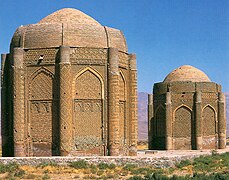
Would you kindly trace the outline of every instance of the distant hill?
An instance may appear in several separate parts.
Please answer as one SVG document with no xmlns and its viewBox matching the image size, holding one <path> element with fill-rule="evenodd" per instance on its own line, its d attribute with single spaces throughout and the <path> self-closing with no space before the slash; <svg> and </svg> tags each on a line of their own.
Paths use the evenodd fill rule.
<svg viewBox="0 0 229 180">
<path fill-rule="evenodd" d="M 147 113 L 148 97 L 148 93 L 143 92 L 139 92 L 138 95 L 138 139 L 141 140 L 147 140 L 148 138 L 148 120 L 147 115 L 148 117 Z"/>
<path fill-rule="evenodd" d="M 148 93 L 143 92 L 139 92 L 138 95 L 138 137 L 139 135 L 138 139 L 141 140 L 147 140 L 148 138 L 148 124 L 147 111 L 148 97 Z M 225 92 L 226 104 L 226 110 L 227 128 L 227 137 L 229 137 L 229 92 L 227 92 L 226 94 Z"/>
</svg>

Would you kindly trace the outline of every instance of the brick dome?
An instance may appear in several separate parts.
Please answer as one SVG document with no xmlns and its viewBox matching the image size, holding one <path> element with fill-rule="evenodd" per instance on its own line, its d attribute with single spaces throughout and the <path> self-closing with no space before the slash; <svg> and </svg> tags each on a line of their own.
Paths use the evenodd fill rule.
<svg viewBox="0 0 229 180">
<path fill-rule="evenodd" d="M 183 81 L 200 82 L 211 82 L 211 80 L 209 78 L 205 73 L 198 69 L 192 66 L 188 65 L 184 65 L 174 70 L 169 74 L 166 77 L 163 82 L 174 82 Z"/>
<path fill-rule="evenodd" d="M 84 24 L 97 25 L 101 26 L 101 24 L 99 23 L 94 19 L 82 12 L 76 9 L 70 8 L 65 8 L 60 10 L 59 10 L 51 14 L 44 18 L 39 22 L 37 23 L 64 23 L 68 22 L 69 23 L 80 24 Z"/>
<path fill-rule="evenodd" d="M 59 47 L 60 45 L 64 45 L 74 47 L 83 47 L 106 48 L 113 47 L 119 49 L 120 51 L 127 52 L 127 47 L 125 38 L 122 32 L 116 29 L 103 26 L 98 22 L 89 16 L 82 12 L 78 10 L 70 8 L 64 8 L 53 13 L 44 18 L 36 24 L 32 24 L 24 26 L 20 26 L 15 32 L 11 41 L 11 50 L 15 47 L 22 47 L 26 49 L 35 48 L 40 48 Z"/>
</svg>

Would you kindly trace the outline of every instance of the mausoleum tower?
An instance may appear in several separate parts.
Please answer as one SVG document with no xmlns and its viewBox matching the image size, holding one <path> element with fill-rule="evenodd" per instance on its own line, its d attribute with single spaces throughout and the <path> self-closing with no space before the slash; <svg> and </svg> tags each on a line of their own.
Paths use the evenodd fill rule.
<svg viewBox="0 0 229 180">
<path fill-rule="evenodd" d="M 225 100 L 224 95 L 221 90 L 221 86 L 211 81 L 205 73 L 194 67 L 188 65 L 184 65 L 171 72 L 162 82 L 154 84 L 153 93 L 149 95 L 148 102 L 149 144 L 149 149 L 183 150 L 199 149 L 221 149 L 225 148 L 226 142 L 226 129 L 225 106 Z"/>
<path fill-rule="evenodd" d="M 121 31 L 110 27 L 102 26 L 99 22 L 78 10 L 69 8 L 64 8 L 49 15 L 37 23 L 19 27 L 14 34 L 11 42 L 10 53 L 2 55 L 2 142 L 3 156 L 20 156 L 87 155 L 109 155 L 113 156 L 120 155 L 136 155 L 137 137 L 137 80 L 136 55 L 128 53 L 125 37 Z"/>
</svg>

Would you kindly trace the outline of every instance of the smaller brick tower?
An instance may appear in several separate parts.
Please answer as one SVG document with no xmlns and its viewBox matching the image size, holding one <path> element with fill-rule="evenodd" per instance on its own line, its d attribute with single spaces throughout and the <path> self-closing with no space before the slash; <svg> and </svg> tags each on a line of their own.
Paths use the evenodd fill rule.
<svg viewBox="0 0 229 180">
<path fill-rule="evenodd" d="M 184 65 L 171 72 L 162 82 L 154 84 L 153 93 L 149 95 L 148 105 L 149 141 L 149 149 L 159 149 L 174 150 L 178 149 L 182 150 L 201 149 L 221 149 L 225 148 L 226 142 L 226 129 L 225 106 L 225 99 L 224 95 L 221 91 L 221 85 L 211 82 L 207 75 L 198 69 L 188 65 Z"/>
</svg>

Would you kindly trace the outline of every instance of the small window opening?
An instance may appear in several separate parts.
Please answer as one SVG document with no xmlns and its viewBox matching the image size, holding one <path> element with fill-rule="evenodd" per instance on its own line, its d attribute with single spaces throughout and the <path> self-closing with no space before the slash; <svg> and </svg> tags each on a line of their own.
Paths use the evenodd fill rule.
<svg viewBox="0 0 229 180">
<path fill-rule="evenodd" d="M 39 60 L 38 58 L 38 63 L 36 64 L 40 64 L 44 58 L 44 55 L 40 55 Z"/>
</svg>

